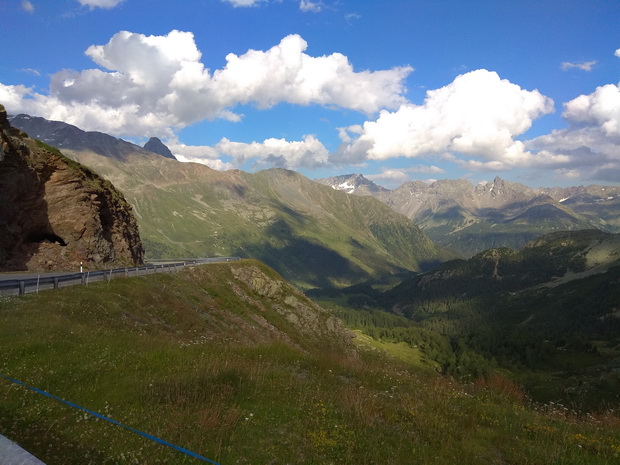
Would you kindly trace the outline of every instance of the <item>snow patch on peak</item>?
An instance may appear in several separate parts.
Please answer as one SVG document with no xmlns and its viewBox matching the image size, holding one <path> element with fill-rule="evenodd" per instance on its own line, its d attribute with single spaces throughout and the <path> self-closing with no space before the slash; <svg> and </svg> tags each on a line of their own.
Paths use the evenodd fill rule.
<svg viewBox="0 0 620 465">
<path fill-rule="evenodd" d="M 355 184 L 354 184 L 349 181 L 346 181 L 332 187 L 335 188 L 333 189 L 346 191 L 347 193 L 351 193 L 355 191 L 356 187 Z"/>
</svg>

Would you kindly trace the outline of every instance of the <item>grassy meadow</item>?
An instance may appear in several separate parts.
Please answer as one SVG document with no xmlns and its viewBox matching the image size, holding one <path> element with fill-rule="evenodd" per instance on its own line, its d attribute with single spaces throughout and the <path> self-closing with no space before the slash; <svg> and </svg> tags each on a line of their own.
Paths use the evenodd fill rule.
<svg viewBox="0 0 620 465">
<path fill-rule="evenodd" d="M 233 263 L 205 265 L 177 273 L 122 279 L 20 297 L 0 298 L 0 373 L 19 380 L 223 464 L 612 464 L 620 462 L 620 417 L 614 411 L 581 415 L 557 404 L 533 405 L 518 386 L 499 373 L 464 384 L 439 374 L 421 352 L 401 345 L 380 344 L 361 334 L 355 339 L 330 313 L 315 306 L 264 265 L 250 260 Z M 0 432 L 49 464 L 193 464 L 201 461 L 0 378 Z"/>
</svg>

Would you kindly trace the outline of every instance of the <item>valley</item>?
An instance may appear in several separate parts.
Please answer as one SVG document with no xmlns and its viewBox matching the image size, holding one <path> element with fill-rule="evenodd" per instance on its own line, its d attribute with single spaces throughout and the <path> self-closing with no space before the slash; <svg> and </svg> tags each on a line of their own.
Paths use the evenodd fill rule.
<svg viewBox="0 0 620 465">
<path fill-rule="evenodd" d="M 508 248 L 487 250 L 470 259 L 449 261 L 429 272 L 412 277 L 383 293 L 370 286 L 354 286 L 336 293 L 310 293 L 328 308 L 333 305 L 337 314 L 354 327 L 383 341 L 404 342 L 411 347 L 420 349 L 437 364 L 437 371 L 464 379 L 472 379 L 507 370 L 537 402 L 558 401 L 577 410 L 600 410 L 616 406 L 619 400 L 620 342 L 620 322 L 617 311 L 620 306 L 620 236 L 591 230 L 549 234 L 531 242 L 518 252 Z"/>
<path fill-rule="evenodd" d="M 576 0 L 570 2 L 289 0 L 221 0 L 174 2 L 159 0 L 0 0 L 0 315 L 0 465 L 520 465 L 620 465 L 620 159 L 620 2 Z"/>
</svg>

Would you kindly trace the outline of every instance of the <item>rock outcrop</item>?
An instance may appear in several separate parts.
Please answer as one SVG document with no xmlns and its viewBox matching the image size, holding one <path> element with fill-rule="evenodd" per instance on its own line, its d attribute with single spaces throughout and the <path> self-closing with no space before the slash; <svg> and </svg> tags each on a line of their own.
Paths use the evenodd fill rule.
<svg viewBox="0 0 620 465">
<path fill-rule="evenodd" d="M 257 266 L 242 265 L 231 267 L 232 273 L 236 280 L 244 284 L 250 292 L 243 296 L 244 300 L 252 302 L 256 308 L 262 307 L 258 301 L 252 301 L 252 293 L 265 298 L 271 303 L 273 309 L 295 328 L 305 334 L 315 336 L 325 336 L 332 340 L 348 341 L 355 337 L 355 333 L 347 329 L 340 319 L 333 316 L 327 311 L 313 302 L 281 278 L 271 278 Z M 238 293 L 239 298 L 242 293 Z"/>
<path fill-rule="evenodd" d="M 136 220 L 128 203 L 123 196 L 113 185 L 90 170 L 64 156 L 54 148 L 32 139 L 10 125 L 4 107 L 0 104 L 0 271 L 10 271 L 79 270 L 81 261 L 86 269 L 119 266 L 130 266 L 142 264 L 144 254 Z"/>
</svg>

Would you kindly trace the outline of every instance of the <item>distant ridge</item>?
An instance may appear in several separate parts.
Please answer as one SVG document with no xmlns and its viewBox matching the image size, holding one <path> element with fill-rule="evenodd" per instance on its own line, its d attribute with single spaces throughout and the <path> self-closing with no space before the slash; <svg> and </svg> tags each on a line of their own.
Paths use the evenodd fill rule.
<svg viewBox="0 0 620 465">
<path fill-rule="evenodd" d="M 535 189 L 497 177 L 492 181 L 474 186 L 466 179 L 440 180 L 429 184 L 422 181 L 407 182 L 392 191 L 381 187 L 367 189 L 362 175 L 353 174 L 323 179 L 318 181 L 354 195 L 372 195 L 412 220 L 426 232 L 436 243 L 454 250 L 466 256 L 471 256 L 487 248 L 504 247 L 519 248 L 540 235 L 561 230 L 598 229 L 610 232 L 620 232 L 620 187 L 592 186 L 588 188 L 562 188 Z"/>
<path fill-rule="evenodd" d="M 550 188 L 540 188 L 535 191 L 548 195 L 577 213 L 592 218 L 599 218 L 603 223 L 600 228 L 609 232 L 620 232 L 620 186 L 611 186 L 591 185 L 589 186 L 582 186 L 562 188 L 558 187 Z"/>
<path fill-rule="evenodd" d="M 139 154 L 148 155 L 155 152 L 149 151 L 137 145 L 101 132 L 91 131 L 85 131 L 73 125 L 58 121 L 53 121 L 24 114 L 19 114 L 14 116 L 9 116 L 8 119 L 12 126 L 18 128 L 27 133 L 31 137 L 42 141 L 61 150 L 88 151 L 105 157 L 122 160 L 129 154 Z"/>
</svg>

